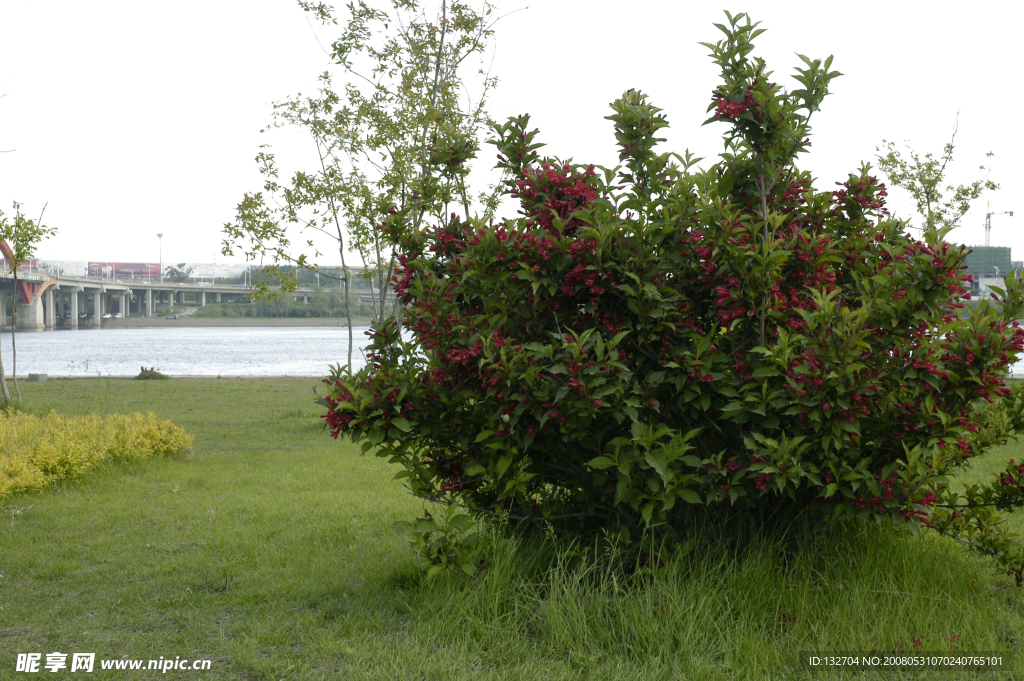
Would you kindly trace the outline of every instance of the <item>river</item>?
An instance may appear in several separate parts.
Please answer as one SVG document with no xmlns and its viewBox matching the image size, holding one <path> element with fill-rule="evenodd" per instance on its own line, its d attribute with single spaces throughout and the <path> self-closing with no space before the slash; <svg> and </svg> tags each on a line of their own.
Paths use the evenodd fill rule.
<svg viewBox="0 0 1024 681">
<path fill-rule="evenodd" d="M 346 328 L 334 327 L 224 327 L 93 329 L 24 332 L 18 333 L 18 377 L 36 373 L 52 376 L 136 376 L 142 366 L 173 376 L 326 376 L 330 365 L 345 363 L 347 355 L 348 337 Z M 363 352 L 368 342 L 367 327 L 353 327 L 353 371 L 365 366 Z M 12 370 L 11 335 L 6 330 L 0 337 L 5 372 L 10 375 Z M 1015 378 L 1024 376 L 1024 361 L 1011 368 Z"/>
<path fill-rule="evenodd" d="M 348 329 L 336 327 L 251 327 L 94 329 L 23 332 L 17 334 L 18 361 L 17 370 L 19 378 L 33 372 L 50 376 L 136 376 L 143 366 L 173 376 L 323 376 L 329 374 L 329 365 L 345 363 L 347 357 Z M 353 327 L 353 368 L 357 370 L 366 364 L 362 352 L 367 343 L 366 327 Z M 6 330 L 0 340 L 5 371 L 9 377 L 12 370 L 11 334 Z"/>
</svg>

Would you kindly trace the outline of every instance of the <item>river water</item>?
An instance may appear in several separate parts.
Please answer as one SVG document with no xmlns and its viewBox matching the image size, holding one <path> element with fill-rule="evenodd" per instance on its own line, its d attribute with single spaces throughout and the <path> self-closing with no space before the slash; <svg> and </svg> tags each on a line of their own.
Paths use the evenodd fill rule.
<svg viewBox="0 0 1024 681">
<path fill-rule="evenodd" d="M 51 376 L 136 376 L 144 365 L 171 376 L 323 376 L 329 374 L 329 365 L 344 364 L 347 358 L 348 329 L 336 327 L 252 327 L 93 329 L 17 333 L 17 372 L 20 377 L 34 372 Z M 368 342 L 367 327 L 353 327 L 353 369 L 357 370 L 366 364 L 362 351 Z M 0 339 L 5 372 L 9 377 L 12 369 L 11 334 L 6 330 Z"/>
<path fill-rule="evenodd" d="M 326 376 L 330 366 L 347 360 L 348 333 L 344 327 L 186 327 L 177 328 L 93 329 L 23 332 L 17 335 L 19 378 L 33 372 L 52 376 L 136 376 L 143 366 L 173 376 Z M 353 371 L 365 366 L 363 352 L 368 342 L 367 327 L 353 327 Z M 6 331 L 0 335 L 0 345 L 5 371 L 9 377 L 12 370 L 11 335 Z M 1024 361 L 1012 367 L 1015 378 L 1024 374 Z"/>
</svg>

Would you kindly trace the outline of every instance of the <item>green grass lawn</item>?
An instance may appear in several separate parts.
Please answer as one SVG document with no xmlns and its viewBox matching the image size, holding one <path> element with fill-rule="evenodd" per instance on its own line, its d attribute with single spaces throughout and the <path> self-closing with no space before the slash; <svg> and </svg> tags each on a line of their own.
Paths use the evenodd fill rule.
<svg viewBox="0 0 1024 681">
<path fill-rule="evenodd" d="M 196 435 L 195 451 L 177 458 L 110 466 L 44 492 L 0 499 L 0 679 L 32 677 L 14 673 L 16 652 L 95 652 L 98 658 L 210 658 L 208 672 L 95 671 L 87 678 L 292 679 L 632 679 L 1024 678 L 1024 654 L 1011 671 L 975 675 L 928 671 L 868 674 L 804 673 L 794 665 L 800 651 L 926 650 L 1000 651 L 1006 656 L 1024 645 L 1024 594 L 985 561 L 930 535 L 907 539 L 875 530 L 848 528 L 848 541 L 780 559 L 779 551 L 757 546 L 730 558 L 704 552 L 632 581 L 564 562 L 550 569 L 548 551 L 511 542 L 481 579 L 453 576 L 422 582 L 411 553 L 390 525 L 420 514 L 422 506 L 403 492 L 385 461 L 358 455 L 358 446 L 331 440 L 321 427 L 311 379 L 59 380 L 21 385 L 27 407 L 39 412 L 53 408 L 68 414 L 149 411 L 180 424 Z M 1013 443 L 989 456 L 993 462 L 1024 455 Z"/>
</svg>

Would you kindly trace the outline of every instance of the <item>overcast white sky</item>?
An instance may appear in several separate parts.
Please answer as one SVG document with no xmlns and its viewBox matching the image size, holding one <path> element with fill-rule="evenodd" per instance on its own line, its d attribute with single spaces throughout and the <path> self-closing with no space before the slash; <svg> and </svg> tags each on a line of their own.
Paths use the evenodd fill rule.
<svg viewBox="0 0 1024 681">
<path fill-rule="evenodd" d="M 309 22 L 293 0 L 179 0 L 171 4 L 128 0 L 0 0 L 0 107 L 0 150 L 14 150 L 0 155 L 0 208 L 8 212 L 15 199 L 33 216 L 48 202 L 44 221 L 60 233 L 40 248 L 40 258 L 71 260 L 157 261 L 159 233 L 163 233 L 163 262 L 220 262 L 221 225 L 230 220 L 243 193 L 261 187 L 253 158 L 260 143 L 271 140 L 282 163 L 300 167 L 309 157 L 308 138 L 293 134 L 260 135 L 275 101 L 313 88 L 329 60 L 315 39 L 329 45 L 334 32 Z M 815 58 L 835 54 L 833 68 L 843 72 L 814 122 L 813 151 L 804 162 L 826 190 L 872 156 L 881 139 L 907 141 L 918 151 L 941 152 L 960 113 L 953 181 L 975 180 L 984 162 L 1002 189 L 989 197 L 993 211 L 1023 211 L 1024 143 L 1018 124 L 1022 102 L 1019 69 L 1021 6 L 1010 2 L 760 2 L 750 8 L 767 31 L 756 43 L 780 83 L 787 83 L 799 52 Z M 610 166 L 617 160 L 607 105 L 630 86 L 642 90 L 669 116 L 668 149 L 712 158 L 721 148 L 719 126 L 700 127 L 718 74 L 699 41 L 716 41 L 723 10 L 746 11 L 743 5 L 672 0 L 501 0 L 499 13 L 513 12 L 498 22 L 492 72 L 501 80 L 490 109 L 495 118 L 530 112 L 550 154 Z M 1012 247 L 1015 259 L 1024 259 L 1024 214 L 993 217 L 992 244 Z M 951 236 L 960 243 L 983 244 L 984 197 Z M 913 205 L 893 191 L 889 208 L 911 218 Z M 493 165 L 492 147 L 484 146 L 484 162 Z"/>
</svg>

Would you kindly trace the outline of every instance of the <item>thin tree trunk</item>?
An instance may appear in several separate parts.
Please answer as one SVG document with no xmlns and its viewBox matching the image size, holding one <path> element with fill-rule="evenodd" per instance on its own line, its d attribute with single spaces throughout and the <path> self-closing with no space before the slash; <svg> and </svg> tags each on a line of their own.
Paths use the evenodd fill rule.
<svg viewBox="0 0 1024 681">
<path fill-rule="evenodd" d="M 21 401 L 20 389 L 18 384 L 17 373 L 16 333 L 18 293 L 17 266 L 12 269 L 13 274 L 15 291 L 11 328 L 12 340 L 12 374 L 15 394 L 20 405 Z"/>
<path fill-rule="evenodd" d="M 346 320 L 348 331 L 348 349 L 347 356 L 349 371 L 351 371 L 353 346 L 354 344 L 352 318 L 350 306 L 350 290 L 349 271 L 344 261 L 344 257 L 342 254 L 342 265 L 344 280 L 344 297 L 346 316 Z"/>
<path fill-rule="evenodd" d="M 761 215 L 764 222 L 763 235 L 763 239 L 766 246 L 769 240 L 767 197 L 768 193 L 773 190 L 777 177 L 773 179 L 771 184 L 767 185 L 762 162 L 760 156 L 756 157 L 759 177 L 759 188 L 761 195 Z M 763 292 L 761 308 L 759 314 L 759 345 L 764 346 L 765 342 L 765 330 L 766 309 L 768 305 L 768 294 Z"/>
<path fill-rule="evenodd" d="M 464 218 L 465 221 L 469 221 L 469 215 L 470 211 L 467 193 L 466 191 L 465 182 L 464 178 L 460 177 L 460 189 L 465 213 Z"/>
<path fill-rule="evenodd" d="M 345 262 L 344 249 L 342 237 L 342 231 L 335 215 L 336 226 L 338 231 L 339 247 L 339 251 L 341 258 L 344 287 L 344 299 L 346 320 L 348 331 L 348 340 L 347 365 L 349 373 L 351 374 L 353 345 L 354 344 L 353 337 L 352 318 L 350 306 L 350 294 L 349 271 Z"/>
<path fill-rule="evenodd" d="M 2 395 L 5 406 L 11 406 L 11 398 L 7 383 L 2 361 L 0 358 L 0 389 L 2 389 Z"/>
<path fill-rule="evenodd" d="M 386 287 L 390 285 L 390 280 L 394 269 L 395 259 L 391 255 L 386 273 L 382 262 L 379 238 L 375 237 L 374 241 L 376 249 L 377 261 L 377 273 L 379 292 L 379 306 L 375 306 L 379 311 L 379 322 L 383 325 L 384 320 L 386 297 Z M 371 286 L 371 298 L 373 298 L 372 291 L 372 283 Z"/>
<path fill-rule="evenodd" d="M 374 241 L 376 252 L 377 276 L 378 290 L 381 296 L 377 309 L 379 309 L 379 316 L 378 321 L 382 326 L 385 319 L 383 289 L 382 290 L 383 268 L 380 246 L 380 240 L 375 233 Z M 372 286 L 371 280 L 371 297 L 373 297 Z"/>
<path fill-rule="evenodd" d="M 350 306 L 349 275 L 347 266 L 345 261 L 343 232 L 338 219 L 338 212 L 332 196 L 328 198 L 337 232 L 340 257 L 341 257 L 342 271 L 344 279 L 344 292 L 345 310 L 348 332 L 347 370 L 351 374 L 353 345 L 353 332 Z M 318 139 L 315 139 L 321 164 L 325 179 L 327 174 L 324 159 L 324 155 Z"/>
<path fill-rule="evenodd" d="M 420 142 L 421 154 L 426 144 L 429 128 L 431 123 L 430 116 L 433 112 L 436 105 L 436 98 L 439 84 L 447 24 L 447 1 L 443 0 L 442 5 L 442 15 L 440 36 L 437 53 L 435 57 L 435 70 L 433 86 L 431 91 L 429 109 L 425 118 Z M 418 233 L 424 210 L 419 204 L 419 199 L 414 197 L 413 216 L 413 230 Z M 428 172 L 427 161 L 424 153 L 421 168 L 421 184 L 426 179 Z M 414 196 L 419 196 L 417 192 Z"/>
<path fill-rule="evenodd" d="M 8 389 L 2 358 L 2 353 L 0 353 L 0 391 L 2 394 L 5 406 L 11 406 L 11 397 Z M 0 319 L 0 328 L 6 320 L 5 316 L 3 319 Z M 0 297 L 6 294 L 0 290 Z"/>
<path fill-rule="evenodd" d="M 391 286 L 390 282 L 394 271 L 395 258 L 390 258 L 388 268 L 386 274 L 381 270 L 379 274 L 383 275 L 380 284 L 380 308 L 382 312 L 382 317 L 385 306 L 387 289 Z"/>
<path fill-rule="evenodd" d="M 762 219 L 764 222 L 764 232 L 763 236 L 764 242 L 766 245 L 768 241 L 767 203 L 766 190 L 763 173 L 760 177 L 760 186 L 762 205 Z M 761 307 L 759 315 L 759 345 L 764 347 L 765 341 L 765 322 L 767 302 L 767 294 L 763 294 Z"/>
<path fill-rule="evenodd" d="M 376 321 L 380 319 L 377 307 L 377 298 L 373 294 L 373 279 L 367 260 L 365 253 L 361 251 L 361 259 L 363 263 L 363 271 L 361 276 L 367 280 L 370 289 L 371 315 L 372 320 Z"/>
</svg>

